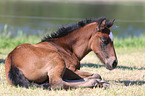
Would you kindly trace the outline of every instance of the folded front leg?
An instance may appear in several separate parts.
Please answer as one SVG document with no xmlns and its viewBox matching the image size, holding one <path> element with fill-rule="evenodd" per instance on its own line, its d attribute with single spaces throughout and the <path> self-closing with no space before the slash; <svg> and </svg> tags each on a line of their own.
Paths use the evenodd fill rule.
<svg viewBox="0 0 145 96">
<path fill-rule="evenodd" d="M 78 80 L 84 78 L 91 78 L 89 79 L 93 78 L 100 79 L 102 80 L 101 76 L 98 74 L 93 74 L 91 73 L 78 70 L 77 70 L 74 72 L 71 70 L 67 68 L 66 68 L 63 78 L 63 79 L 72 80 Z"/>
<path fill-rule="evenodd" d="M 95 79 L 83 80 L 85 79 L 81 79 L 79 80 L 67 80 L 63 83 L 66 85 L 70 87 L 71 88 L 76 88 L 80 87 L 85 88 L 92 88 L 98 86 L 98 81 Z"/>
<path fill-rule="evenodd" d="M 101 76 L 98 74 L 94 74 L 87 72 L 78 70 L 74 72 L 77 74 L 82 78 L 91 78 L 89 79 L 93 78 L 100 79 L 102 80 Z"/>
<path fill-rule="evenodd" d="M 102 88 L 102 87 L 106 89 L 107 88 L 110 86 L 109 83 L 104 82 L 103 80 L 97 79 L 90 79 L 84 80 L 86 79 L 81 79 L 79 80 L 65 80 L 64 84 L 67 86 L 69 86 L 69 88 L 76 88 L 80 87 L 87 88 L 95 88 L 93 87 L 97 88 L 96 87 Z"/>
</svg>

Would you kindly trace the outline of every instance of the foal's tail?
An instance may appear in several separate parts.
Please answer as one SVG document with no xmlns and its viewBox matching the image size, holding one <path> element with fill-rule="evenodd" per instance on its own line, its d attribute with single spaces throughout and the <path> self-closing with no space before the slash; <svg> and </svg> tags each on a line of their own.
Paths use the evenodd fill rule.
<svg viewBox="0 0 145 96">
<path fill-rule="evenodd" d="M 17 68 L 14 64 L 13 65 L 11 59 L 12 61 L 11 57 L 12 59 L 11 52 L 6 59 L 5 64 L 5 72 L 6 78 L 9 84 L 12 85 L 24 87 L 28 88 L 30 85 L 30 81 L 26 78 L 25 77 L 22 72 L 22 71 Z"/>
<path fill-rule="evenodd" d="M 26 79 L 21 70 L 20 70 L 16 67 L 12 65 L 11 64 L 11 68 L 8 75 L 9 79 L 12 83 L 13 84 L 16 86 L 24 87 L 28 88 L 30 85 L 30 81 L 29 83 L 28 79 Z"/>
</svg>

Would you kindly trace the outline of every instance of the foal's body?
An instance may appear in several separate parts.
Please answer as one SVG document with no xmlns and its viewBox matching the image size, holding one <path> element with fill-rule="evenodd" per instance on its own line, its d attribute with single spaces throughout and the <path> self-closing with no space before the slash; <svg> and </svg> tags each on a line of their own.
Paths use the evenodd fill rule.
<svg viewBox="0 0 145 96">
<path fill-rule="evenodd" d="M 53 38 L 47 39 L 42 42 L 35 44 L 29 44 L 25 43 L 18 46 L 10 53 L 9 54 L 6 60 L 5 65 L 5 71 L 7 80 L 9 84 L 17 86 L 17 85 L 26 87 L 30 86 L 31 82 L 37 83 L 38 84 L 42 84 L 46 82 L 49 82 L 49 87 L 52 88 L 65 88 L 72 87 L 70 88 L 83 87 L 95 87 L 98 82 L 95 78 L 100 79 L 99 75 L 92 76 L 94 75 L 92 74 L 87 72 L 83 72 L 79 70 L 80 68 L 80 60 L 87 54 L 92 50 L 97 54 L 99 54 L 94 45 L 94 41 L 96 37 L 98 34 L 98 37 L 101 33 L 101 32 L 96 33 L 96 27 L 99 25 L 98 22 L 92 22 L 92 23 L 85 25 L 85 26 L 73 31 L 67 35 L 57 38 Z M 108 57 L 108 61 L 103 59 L 102 56 L 98 56 L 102 61 L 104 63 L 108 62 L 112 64 L 115 60 L 117 61 L 115 53 L 114 48 L 108 51 L 114 52 Z M 84 78 L 86 78 L 93 77 L 92 79 L 83 79 L 84 81 L 76 82 L 72 81 L 70 82 L 63 81 L 66 80 L 78 80 Z M 113 66 L 109 64 L 109 68 L 115 68 L 117 63 L 115 63 L 116 65 Z M 102 33 L 103 35 L 109 38 L 109 34 Z M 100 24 L 101 25 L 105 19 L 102 19 L 102 20 Z M 111 43 L 109 46 L 113 47 L 113 43 L 111 46 Z"/>
</svg>

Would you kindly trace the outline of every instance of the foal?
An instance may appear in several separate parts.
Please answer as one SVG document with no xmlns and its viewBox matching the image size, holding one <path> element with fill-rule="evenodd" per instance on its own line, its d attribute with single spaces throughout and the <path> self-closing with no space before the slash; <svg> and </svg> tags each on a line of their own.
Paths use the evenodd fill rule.
<svg viewBox="0 0 145 96">
<path fill-rule="evenodd" d="M 9 54 L 6 59 L 5 64 L 5 70 L 6 78 L 9 84 L 17 86 L 28 87 L 32 84 L 37 85 L 35 86 L 40 86 L 44 85 L 45 87 L 52 88 L 69 88 L 86 87 L 90 87 L 90 88 L 98 86 L 98 84 L 103 84 L 100 75 L 87 72 L 80 71 L 80 62 L 84 56 L 88 54 L 90 51 L 94 51 L 94 52 L 98 57 L 105 65 L 106 68 L 110 70 L 114 69 L 117 65 L 117 59 L 113 44 L 113 40 L 111 34 L 110 29 L 114 22 L 114 20 L 110 21 L 108 19 L 107 21 L 105 17 L 101 17 L 97 19 L 82 20 L 76 24 L 60 28 L 56 33 L 51 34 L 51 36 L 46 37 L 39 43 L 35 44 L 31 44 L 25 43 L 18 46 L 12 51 Z"/>
</svg>

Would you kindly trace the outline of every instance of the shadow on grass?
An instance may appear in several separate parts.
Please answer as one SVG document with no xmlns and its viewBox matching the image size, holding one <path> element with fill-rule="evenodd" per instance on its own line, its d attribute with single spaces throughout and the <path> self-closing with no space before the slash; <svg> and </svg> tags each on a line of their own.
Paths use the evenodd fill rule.
<svg viewBox="0 0 145 96">
<path fill-rule="evenodd" d="M 1 64 L 6 62 L 5 61 L 4 59 L 0 59 L 0 62 Z"/>
<path fill-rule="evenodd" d="M 133 70 L 145 70 L 145 67 L 142 67 L 138 68 L 134 66 L 135 67 L 122 66 L 117 66 L 117 69 L 121 69 L 126 70 L 124 69 Z M 82 62 L 81 67 L 87 66 L 85 67 L 96 67 L 94 68 L 106 67 L 103 65 L 96 64 L 90 63 L 83 63 Z"/>
<path fill-rule="evenodd" d="M 90 63 L 81 63 L 81 67 L 96 67 L 94 68 L 106 67 L 103 65 L 96 64 Z"/>
<path fill-rule="evenodd" d="M 116 81 L 112 80 L 108 80 L 108 81 L 112 81 L 116 83 L 122 83 L 126 86 L 139 85 L 144 85 L 145 83 L 145 81 L 132 81 L 126 80 L 122 81 L 118 81 L 114 80 Z"/>
</svg>

